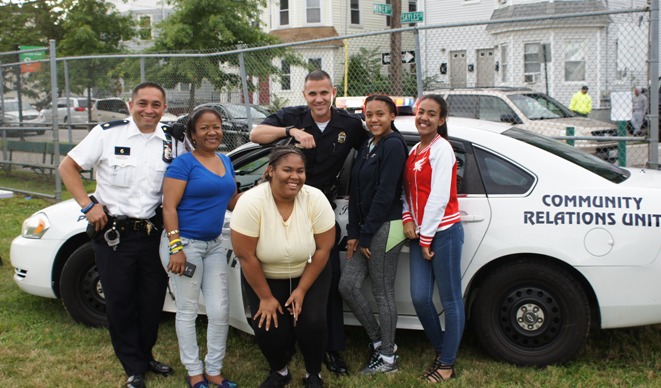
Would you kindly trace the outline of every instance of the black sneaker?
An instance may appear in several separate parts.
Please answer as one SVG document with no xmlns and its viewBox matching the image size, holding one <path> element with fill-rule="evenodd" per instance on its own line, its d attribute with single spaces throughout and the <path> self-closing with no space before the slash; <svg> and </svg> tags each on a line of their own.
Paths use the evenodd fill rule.
<svg viewBox="0 0 661 388">
<path fill-rule="evenodd" d="M 389 363 L 383 359 L 381 355 L 378 355 L 376 359 L 369 363 L 360 373 L 363 374 L 388 373 L 398 372 L 398 356 L 395 356 L 393 362 Z"/>
<path fill-rule="evenodd" d="M 375 362 L 380 358 L 380 354 L 381 346 L 379 346 L 375 348 L 373 343 L 369 341 L 368 346 L 369 350 L 370 349 L 371 353 L 367 363 L 369 365 Z M 396 344 L 394 344 L 393 352 L 396 352 L 398 348 Z"/>
<path fill-rule="evenodd" d="M 267 377 L 260 386 L 260 388 L 276 388 L 285 387 L 290 382 L 292 378 L 290 373 L 284 376 L 276 371 L 270 371 Z"/>
<path fill-rule="evenodd" d="M 303 379 L 304 387 L 307 388 L 322 388 L 323 386 L 323 381 L 321 377 L 317 374 L 310 374 L 309 376 Z"/>
</svg>

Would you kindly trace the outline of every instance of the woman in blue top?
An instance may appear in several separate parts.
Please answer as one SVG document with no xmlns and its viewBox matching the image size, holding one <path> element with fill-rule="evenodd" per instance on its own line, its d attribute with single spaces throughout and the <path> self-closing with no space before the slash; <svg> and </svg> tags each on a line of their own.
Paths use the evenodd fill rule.
<svg viewBox="0 0 661 388">
<path fill-rule="evenodd" d="M 405 141 L 394 125 L 397 107 L 390 97 L 383 95 L 371 95 L 365 99 L 365 121 L 372 135 L 359 151 L 354 163 L 351 175 L 347 252 L 347 260 L 340 279 L 339 290 L 343 298 L 365 329 L 371 341 L 369 345 L 372 353 L 366 367 L 362 370 L 363 374 L 385 373 L 396 372 L 398 367 L 394 338 L 397 321 L 397 313 L 394 296 L 398 254 L 405 240 L 401 218 L 402 204 L 401 198 L 403 173 L 408 151 Z M 371 277 L 372 289 L 378 310 L 378 321 L 361 290 L 366 276 Z"/>
<path fill-rule="evenodd" d="M 186 131 L 195 148 L 192 152 L 177 157 L 166 172 L 163 187 L 163 214 L 165 229 L 161 241 L 161 258 L 176 292 L 176 328 L 181 360 L 189 373 L 185 380 L 191 388 L 206 388 L 211 383 L 223 388 L 236 387 L 234 383 L 222 376 L 221 372 L 229 326 L 229 297 L 228 292 L 226 251 L 221 242 L 221 233 L 226 210 L 232 210 L 237 197 L 237 188 L 232 164 L 227 156 L 216 152 L 223 137 L 220 113 L 209 108 L 196 111 L 187 122 Z M 195 325 L 198 312 L 198 302 L 200 290 L 203 294 L 208 318 L 207 338 L 206 373 L 199 357 Z M 196 266 L 194 274 L 184 273 L 187 262 Z"/>
</svg>

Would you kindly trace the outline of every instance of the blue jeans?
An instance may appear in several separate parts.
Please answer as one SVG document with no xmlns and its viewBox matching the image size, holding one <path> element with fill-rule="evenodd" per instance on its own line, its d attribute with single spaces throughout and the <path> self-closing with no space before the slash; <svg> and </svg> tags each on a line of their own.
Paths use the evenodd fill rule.
<svg viewBox="0 0 661 388">
<path fill-rule="evenodd" d="M 464 237 L 464 231 L 461 223 L 457 223 L 447 229 L 436 233 L 431 245 L 431 251 L 435 253 L 431 261 L 425 260 L 418 240 L 411 241 L 410 252 L 410 283 L 412 300 L 417 314 L 426 334 L 435 350 L 440 356 L 440 362 L 446 365 L 454 364 L 463 332 L 465 321 L 464 306 L 462 296 L 461 267 L 461 254 Z M 445 314 L 445 333 L 440 324 L 439 314 L 433 303 L 433 292 L 436 283 Z"/>
<path fill-rule="evenodd" d="M 170 285 L 174 290 L 176 299 L 176 321 L 175 325 L 179 346 L 181 362 L 186 368 L 190 376 L 202 374 L 204 366 L 199 358 L 199 348 L 197 343 L 196 326 L 196 320 L 198 313 L 198 303 L 200 291 L 202 291 L 208 319 L 207 336 L 207 354 L 205 358 L 206 370 L 209 375 L 217 375 L 221 374 L 223 360 L 225 355 L 227 338 L 229 329 L 229 303 L 226 250 L 223 246 L 221 236 L 209 241 L 194 240 L 181 237 L 187 261 L 197 266 L 192 278 L 169 273 Z M 169 263 L 168 238 L 162 235 L 160 249 L 161 261 L 166 270 Z"/>
</svg>

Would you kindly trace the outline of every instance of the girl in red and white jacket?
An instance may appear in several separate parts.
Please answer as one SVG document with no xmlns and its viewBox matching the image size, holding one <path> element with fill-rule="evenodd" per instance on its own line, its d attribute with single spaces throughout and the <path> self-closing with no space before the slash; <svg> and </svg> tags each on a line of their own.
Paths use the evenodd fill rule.
<svg viewBox="0 0 661 388">
<path fill-rule="evenodd" d="M 447 140 L 447 104 L 440 95 L 425 95 L 418 99 L 415 122 L 421 141 L 410 152 L 405 166 L 403 213 L 404 230 L 406 237 L 412 240 L 410 250 L 410 280 L 412 301 L 419 319 L 436 353 L 433 364 L 422 376 L 424 380 L 434 383 L 456 377 L 453 368 L 464 327 L 464 310 L 461 280 L 461 254 L 464 237 L 460 216 L 456 189 L 457 161 L 451 145 Z M 438 287 L 445 314 L 445 333 L 441 327 L 439 317 L 432 299 L 435 283 Z"/>
</svg>

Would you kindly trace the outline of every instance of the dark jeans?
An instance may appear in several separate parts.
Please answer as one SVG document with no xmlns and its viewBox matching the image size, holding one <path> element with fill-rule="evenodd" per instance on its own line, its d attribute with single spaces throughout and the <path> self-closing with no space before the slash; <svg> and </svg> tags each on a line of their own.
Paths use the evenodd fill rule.
<svg viewBox="0 0 661 388">
<path fill-rule="evenodd" d="M 418 240 L 412 240 L 410 247 L 410 283 L 411 295 L 415 310 L 427 336 L 436 352 L 441 355 L 440 361 L 448 366 L 454 364 L 464 329 L 465 315 L 462 294 L 461 263 L 461 255 L 464 238 L 464 231 L 461 223 L 456 223 L 447 229 L 436 233 L 432 241 L 431 249 L 434 254 L 432 260 L 424 260 Z M 445 332 L 441 327 L 438 312 L 433 303 L 434 284 L 438 287 L 441 301 L 445 315 Z"/>
<path fill-rule="evenodd" d="M 156 341 L 167 285 L 167 275 L 160 262 L 159 251 L 160 232 L 152 231 L 150 236 L 143 230 L 122 230 L 120 234 L 120 242 L 116 250 L 108 246 L 101 233 L 94 239 L 93 244 L 97 266 L 104 293 L 111 340 L 115 353 L 127 375 L 143 374 L 147 371 L 149 361 L 153 360 L 152 349 Z"/>
<path fill-rule="evenodd" d="M 289 362 L 293 355 L 293 343 L 297 342 L 304 359 L 306 371 L 311 374 L 320 373 L 326 340 L 326 303 L 331 275 L 330 263 L 329 262 L 305 295 L 301 311 L 295 326 L 293 317 L 284 306 L 290 295 L 290 291 L 296 288 L 301 278 L 283 279 L 266 279 L 272 294 L 279 302 L 283 310 L 284 314 L 278 316 L 278 327 L 271 325 L 269 331 L 266 331 L 266 325 L 258 328 L 258 320 L 253 320 L 252 325 L 259 348 L 269 364 L 270 370 L 277 371 L 283 369 Z M 242 273 L 242 279 L 250 307 L 252 317 L 256 314 L 259 308 L 259 299 L 252 288 L 248 283 Z"/>
</svg>

